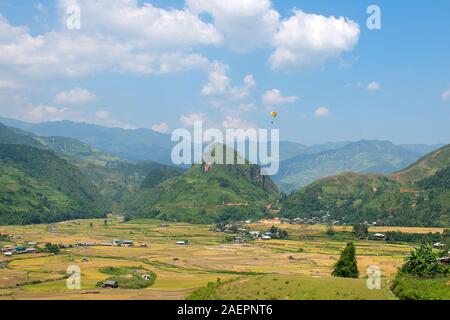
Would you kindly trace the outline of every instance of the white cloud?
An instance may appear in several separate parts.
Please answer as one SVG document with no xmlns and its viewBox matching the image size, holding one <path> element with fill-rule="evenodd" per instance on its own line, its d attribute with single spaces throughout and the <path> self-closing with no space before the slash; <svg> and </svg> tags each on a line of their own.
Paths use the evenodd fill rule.
<svg viewBox="0 0 450 320">
<path fill-rule="evenodd" d="M 189 128 L 193 127 L 195 122 L 207 122 L 208 120 L 205 114 L 201 113 L 192 113 L 194 114 L 186 115 L 188 116 L 183 115 L 180 117 L 180 121 L 183 127 Z"/>
<path fill-rule="evenodd" d="M 96 33 L 113 35 L 119 39 L 126 39 L 127 43 L 135 47 L 146 48 L 161 51 L 170 51 L 191 48 L 198 45 L 219 45 L 222 41 L 222 37 L 217 31 L 213 24 L 203 22 L 198 16 L 187 9 L 178 9 L 172 8 L 168 9 L 158 8 L 147 2 L 141 5 L 137 0 L 98 0 L 94 1 L 88 0 L 59 0 L 59 6 L 61 10 L 62 21 L 64 25 L 67 17 L 65 11 L 68 6 L 76 3 L 80 6 L 82 14 L 82 31 L 86 30 L 90 33 Z"/>
<path fill-rule="evenodd" d="M 316 117 L 327 117 L 331 115 L 331 113 L 329 109 L 325 107 L 320 107 L 316 109 L 315 114 Z"/>
<path fill-rule="evenodd" d="M 256 81 L 252 75 L 245 76 L 243 86 L 239 87 L 233 87 L 231 84 L 231 79 L 227 74 L 228 66 L 216 61 L 211 65 L 211 69 L 208 76 L 208 82 L 203 87 L 201 93 L 205 96 L 225 96 L 236 100 L 240 100 L 248 97 L 256 85 Z"/>
<path fill-rule="evenodd" d="M 296 96 L 283 96 L 280 90 L 276 89 L 274 89 L 267 91 L 262 97 L 262 101 L 264 105 L 269 106 L 275 106 L 285 104 L 291 104 L 296 102 L 300 99 Z"/>
<path fill-rule="evenodd" d="M 450 89 L 448 89 L 448 90 L 442 93 L 441 96 L 442 101 L 448 101 L 450 98 Z"/>
<path fill-rule="evenodd" d="M 79 88 L 75 88 L 69 91 L 63 91 L 58 93 L 55 98 L 55 102 L 63 104 L 81 104 L 90 102 L 95 101 L 97 97 L 96 96 L 95 94 L 90 92 L 86 89 Z"/>
<path fill-rule="evenodd" d="M 246 120 L 239 117 L 227 116 L 226 116 L 224 120 L 222 122 L 222 126 L 226 129 L 241 129 L 245 130 L 250 129 L 256 129 L 257 127 L 256 125 Z"/>
<path fill-rule="evenodd" d="M 152 130 L 161 133 L 165 133 L 169 132 L 170 129 L 168 124 L 166 123 L 159 123 L 161 124 L 156 124 L 151 127 Z"/>
<path fill-rule="evenodd" d="M 88 121 L 95 124 L 111 127 L 115 127 L 125 129 L 135 129 L 136 127 L 120 120 L 115 119 L 107 110 L 101 109 L 96 112 L 93 116 L 94 117 L 90 116 Z"/>
<path fill-rule="evenodd" d="M 225 41 L 233 50 L 240 52 L 245 52 L 260 47 L 266 47 L 272 43 L 273 36 L 277 30 L 279 23 L 279 14 L 272 6 L 271 0 L 187 0 L 188 7 L 195 13 L 207 13 L 211 15 L 214 21 L 214 24 L 217 30 L 224 35 Z"/>
<path fill-rule="evenodd" d="M 118 127 L 127 129 L 134 128 L 134 126 L 116 119 L 107 111 L 103 109 L 97 110 L 86 110 L 78 108 L 72 108 L 66 107 L 60 108 L 45 104 L 35 104 L 26 97 L 21 95 L 1 94 L 0 92 L 0 115 L 4 117 L 35 123 L 51 121 L 58 121 L 67 120 L 77 122 L 87 122 L 112 127 Z"/>
<path fill-rule="evenodd" d="M 186 9 L 161 9 L 148 4 L 139 5 L 136 0 L 118 0 L 113 2 L 104 0 L 91 1 L 85 0 L 60 0 L 62 28 L 36 36 L 31 35 L 26 27 L 14 27 L 0 15 L 0 66 L 4 72 L 28 78 L 77 77 L 92 73 L 107 71 L 147 74 L 154 74 L 172 72 L 194 68 L 208 68 L 208 59 L 193 51 L 197 46 L 221 44 L 222 38 L 212 24 L 201 21 L 199 17 Z M 66 9 L 68 5 L 79 2 L 82 12 L 82 30 L 72 31 L 65 29 Z"/>
<path fill-rule="evenodd" d="M 61 109 L 49 106 L 43 105 L 34 106 L 29 109 L 27 113 L 22 116 L 28 121 L 35 123 L 47 121 L 60 121 L 65 119 L 69 113 L 69 109 L 65 108 L 61 108 Z"/>
<path fill-rule="evenodd" d="M 290 71 L 293 69 L 321 64 L 332 58 L 339 57 L 343 52 L 350 51 L 355 47 L 358 41 L 360 32 L 358 24 L 343 17 L 337 18 L 332 16 L 330 17 L 314 14 L 308 14 L 300 10 L 295 10 L 293 16 L 281 22 L 280 29 L 276 34 L 274 38 L 274 42 L 276 50 L 270 58 L 270 62 L 273 69 L 278 70 Z"/>
<path fill-rule="evenodd" d="M 367 86 L 367 90 L 372 91 L 376 91 L 381 90 L 381 85 L 377 82 L 370 82 Z"/>
</svg>

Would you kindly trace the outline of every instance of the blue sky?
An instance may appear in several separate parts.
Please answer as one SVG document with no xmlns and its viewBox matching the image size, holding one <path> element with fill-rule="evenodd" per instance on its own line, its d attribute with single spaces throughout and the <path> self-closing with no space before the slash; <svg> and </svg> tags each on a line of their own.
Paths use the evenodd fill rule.
<svg viewBox="0 0 450 320">
<path fill-rule="evenodd" d="M 427 1 L 286 1 L 248 0 L 246 8 L 240 8 L 242 1 L 195 0 L 181 1 L 146 1 L 118 0 L 114 1 L 98 0 L 88 5 L 86 0 L 78 0 L 81 11 L 81 30 L 68 30 L 65 26 L 67 5 L 76 4 L 75 0 L 47 1 L 24 1 L 0 0 L 0 96 L 0 115 L 35 122 L 67 119 L 128 128 L 143 127 L 169 133 L 180 126 L 189 127 L 194 119 L 202 119 L 209 127 L 271 128 L 270 110 L 279 112 L 277 123 L 282 139 L 310 144 L 332 141 L 370 139 L 390 140 L 397 143 L 450 143 L 450 18 L 450 2 L 445 0 Z M 377 4 L 381 10 L 382 30 L 369 30 L 366 26 L 367 6 Z"/>
</svg>

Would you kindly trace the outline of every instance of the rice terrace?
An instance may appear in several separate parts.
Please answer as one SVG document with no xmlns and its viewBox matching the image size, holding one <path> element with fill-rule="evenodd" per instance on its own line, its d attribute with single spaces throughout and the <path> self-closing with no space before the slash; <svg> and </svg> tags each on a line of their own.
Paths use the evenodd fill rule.
<svg viewBox="0 0 450 320">
<path fill-rule="evenodd" d="M 41 225 L 18 227 L 0 227 L 0 233 L 12 235 L 12 239 L 1 244 L 35 243 L 39 244 L 50 243 L 58 244 L 61 248 L 58 255 L 46 252 L 16 255 L 11 258 L 2 256 L 0 262 L 0 299 L 188 299 L 392 299 L 396 298 L 390 289 L 395 274 L 413 246 L 406 244 L 390 244 L 367 240 L 356 241 L 358 264 L 362 271 L 370 265 L 379 265 L 382 272 L 382 285 L 380 290 L 369 290 L 366 284 L 366 277 L 363 273 L 359 279 L 331 278 L 331 270 L 347 240 L 353 238 L 351 228 L 337 227 L 335 236 L 327 236 L 325 226 L 289 225 L 284 226 L 291 236 L 289 240 L 257 240 L 242 244 L 226 242 L 226 234 L 212 231 L 210 226 L 145 220 L 136 220 L 125 223 L 121 218 L 112 217 L 107 220 L 88 220 L 64 222 L 52 225 Z M 115 274 L 120 279 L 133 278 L 133 272 L 150 274 L 151 283 L 135 287 L 103 288 L 99 285 Z M 78 265 L 81 270 L 81 288 L 77 290 L 67 290 L 68 265 Z M 442 232 L 441 228 L 395 228 L 407 232 L 424 233 L 431 232 Z M 112 246 L 112 239 L 126 239 L 132 240 L 133 246 Z M 255 231 L 268 229 L 266 225 L 252 224 L 245 227 Z M 378 232 L 389 230 L 381 227 L 372 230 Z M 185 245 L 176 244 L 185 240 Z"/>
</svg>

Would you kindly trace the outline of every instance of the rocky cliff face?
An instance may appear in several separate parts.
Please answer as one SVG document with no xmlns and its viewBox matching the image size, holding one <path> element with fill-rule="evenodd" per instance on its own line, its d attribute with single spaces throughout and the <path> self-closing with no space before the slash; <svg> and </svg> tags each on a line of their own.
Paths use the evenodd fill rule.
<svg viewBox="0 0 450 320">
<path fill-rule="evenodd" d="M 240 177 L 244 177 L 267 192 L 274 193 L 278 192 L 277 187 L 270 177 L 261 174 L 261 167 L 257 165 L 247 164 L 241 165 L 237 164 L 225 165 L 213 164 L 209 164 L 203 163 L 200 168 L 201 172 L 206 173 L 210 171 L 214 167 L 220 167 L 221 169 Z"/>
</svg>

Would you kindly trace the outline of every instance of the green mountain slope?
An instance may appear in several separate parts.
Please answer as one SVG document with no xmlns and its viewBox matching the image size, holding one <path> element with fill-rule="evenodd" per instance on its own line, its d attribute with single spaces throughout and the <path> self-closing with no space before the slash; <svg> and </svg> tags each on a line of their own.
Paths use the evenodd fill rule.
<svg viewBox="0 0 450 320">
<path fill-rule="evenodd" d="M 280 170 L 275 179 L 283 191 L 287 192 L 297 190 L 301 187 L 305 186 L 314 181 L 328 176 L 332 176 L 344 172 L 371 173 L 385 173 L 394 172 L 402 169 L 418 160 L 421 155 L 398 146 L 386 141 L 361 141 L 347 144 L 341 148 L 310 154 L 304 154 L 291 158 L 280 163 Z"/>
<path fill-rule="evenodd" d="M 114 209 L 117 209 L 123 201 L 133 193 L 139 190 L 146 177 L 154 170 L 165 170 L 166 175 L 173 176 L 180 174 L 181 170 L 177 168 L 164 165 L 150 161 L 140 162 L 136 164 L 116 156 L 112 156 L 76 139 L 64 137 L 40 137 L 20 129 L 5 126 L 0 123 L 0 143 L 34 146 L 41 149 L 54 151 L 57 156 L 66 160 L 80 169 L 87 178 L 97 187 L 101 194 L 113 204 Z M 160 177 L 159 183 L 163 177 Z"/>
<path fill-rule="evenodd" d="M 393 175 L 395 179 L 403 183 L 413 183 L 420 180 L 425 178 L 434 174 L 438 171 L 450 165 L 450 148 L 446 146 L 434 151 L 418 160 L 418 161 L 409 167 L 405 169 L 400 172 Z"/>
<path fill-rule="evenodd" d="M 169 177 L 180 174 L 181 170 L 175 167 L 167 166 L 151 161 L 140 162 L 136 164 L 118 157 L 109 155 L 78 140 L 64 137 L 39 137 L 38 139 L 46 146 L 58 154 L 69 162 L 77 166 L 94 184 L 104 197 L 112 201 L 115 210 L 119 209 L 122 202 L 133 193 L 138 191 L 151 172 L 155 170 L 164 170 Z M 165 177 L 160 177 L 158 183 Z"/>
<path fill-rule="evenodd" d="M 24 145 L 12 145 L 0 144 L 0 224 L 17 224 L 59 221 L 71 218 L 100 217 L 110 210 L 109 203 L 98 192 L 88 179 L 75 167 L 64 160 L 59 158 L 52 152 Z"/>
<path fill-rule="evenodd" d="M 322 217 L 329 214 L 332 219 L 347 223 L 367 221 L 390 225 L 450 226 L 450 192 L 448 181 L 448 175 L 450 164 L 450 146 L 446 146 L 424 157 L 408 168 L 394 174 L 386 175 L 346 173 L 320 180 L 283 199 L 282 204 L 282 214 L 291 217 Z"/>
<path fill-rule="evenodd" d="M 264 215 L 266 211 L 265 206 L 277 197 L 277 188 L 269 177 L 260 175 L 261 171 L 259 166 L 250 164 L 242 165 L 214 165 L 210 166 L 204 165 L 195 165 L 180 176 L 168 179 L 152 188 L 144 188 L 126 204 L 126 211 L 132 216 L 157 217 L 163 219 L 178 220 L 196 223 L 208 223 L 223 220 L 253 218 Z"/>
<path fill-rule="evenodd" d="M 45 147 L 36 139 L 34 135 L 25 132 L 19 129 L 8 127 L 1 123 L 0 124 L 0 144 L 10 144 L 25 145 L 43 148 Z"/>
</svg>

